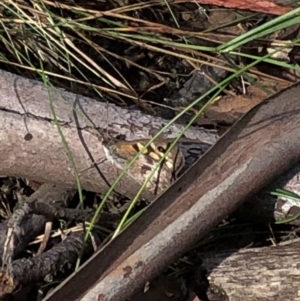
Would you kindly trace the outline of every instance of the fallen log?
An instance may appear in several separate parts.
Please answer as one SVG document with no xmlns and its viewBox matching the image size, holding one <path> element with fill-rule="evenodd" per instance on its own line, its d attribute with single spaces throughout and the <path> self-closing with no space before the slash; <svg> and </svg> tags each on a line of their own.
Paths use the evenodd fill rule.
<svg viewBox="0 0 300 301">
<path fill-rule="evenodd" d="M 201 267 L 195 277 L 197 282 L 201 283 L 199 287 L 199 291 L 205 291 L 205 289 L 200 287 L 203 284 L 201 275 L 204 268 L 206 273 L 208 282 L 207 293 L 209 300 L 247 301 L 254 300 L 279 300 L 296 301 L 300 300 L 299 293 L 299 286 L 300 280 L 298 263 L 300 258 L 299 251 L 299 242 L 287 245 L 259 248 L 253 248 L 236 251 L 237 250 L 229 250 L 225 252 L 212 253 L 203 255 L 202 270 Z"/>
<path fill-rule="evenodd" d="M 107 159 L 102 144 L 103 136 L 108 133 L 112 136 L 123 135 L 129 140 L 146 139 L 151 137 L 159 131 L 168 121 L 161 118 L 145 115 L 138 111 L 125 110 L 114 105 L 97 102 L 92 99 L 47 86 L 42 83 L 11 74 L 0 70 L 0 152 L 1 158 L 0 175 L 12 176 L 30 179 L 42 183 L 48 182 L 75 186 L 75 172 L 56 124 L 59 123 L 60 127 L 73 159 L 81 181 L 82 188 L 90 191 L 106 193 L 121 171 Z M 215 131 L 196 128 L 190 128 L 183 136 L 191 141 L 205 143 L 211 145 L 217 141 L 218 137 Z M 140 177 L 132 178 L 127 175 L 117 184 L 116 191 L 121 194 L 131 197 L 135 195 L 141 186 Z M 162 138 L 175 138 L 184 127 L 173 123 L 163 135 Z M 145 189 L 142 196 L 151 199 L 154 195 L 153 191 Z M 57 123 L 51 110 L 52 105 L 56 115 Z"/>
<path fill-rule="evenodd" d="M 145 214 L 141 216 L 113 241 L 107 246 L 99 251 L 77 272 L 70 277 L 46 298 L 47 301 L 104 300 L 125 300 L 134 290 L 159 273 L 165 266 L 184 252 L 186 248 L 205 234 L 214 226 L 252 195 L 257 192 L 271 180 L 275 178 L 288 169 L 300 159 L 300 104 L 299 100 L 300 84 L 297 84 L 267 99 L 251 110 L 230 129 L 216 144 L 211 150 L 207 153 L 173 185 L 154 201 Z"/>
</svg>

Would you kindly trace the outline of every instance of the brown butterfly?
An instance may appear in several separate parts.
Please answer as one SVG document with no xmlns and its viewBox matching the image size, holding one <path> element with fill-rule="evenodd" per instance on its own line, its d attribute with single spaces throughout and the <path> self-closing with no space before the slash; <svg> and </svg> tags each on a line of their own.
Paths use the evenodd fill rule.
<svg viewBox="0 0 300 301">
<path fill-rule="evenodd" d="M 167 151 L 171 144 L 171 143 L 164 140 L 157 139 L 147 147 L 140 155 L 127 172 L 128 175 L 142 184 L 150 176 L 159 160 L 165 155 L 166 155 L 162 162 L 156 170 L 146 186 L 153 193 L 157 194 L 166 189 L 173 182 L 184 165 L 184 156 L 178 147 L 174 146 L 172 150 L 167 153 Z M 107 159 L 111 161 L 117 168 L 123 170 L 129 163 L 143 148 L 148 141 L 148 140 L 125 141 L 121 140 L 122 141 L 111 141 L 104 144 L 104 149 Z"/>
</svg>

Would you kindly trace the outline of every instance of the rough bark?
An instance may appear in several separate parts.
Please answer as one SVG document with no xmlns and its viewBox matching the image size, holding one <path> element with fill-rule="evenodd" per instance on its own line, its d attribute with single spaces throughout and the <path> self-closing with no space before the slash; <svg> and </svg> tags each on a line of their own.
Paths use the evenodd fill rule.
<svg viewBox="0 0 300 301">
<path fill-rule="evenodd" d="M 260 248 L 254 248 L 237 251 L 234 250 L 203 255 L 203 267 L 208 275 L 208 296 L 209 300 L 246 301 L 256 301 L 260 300 L 269 301 L 280 301 L 284 300 L 289 301 L 296 301 L 300 300 L 300 290 L 299 285 L 300 281 L 299 266 L 300 255 L 299 252 L 299 242 L 285 246 L 281 246 Z M 196 279 L 201 282 L 201 277 L 199 274 Z M 202 269 L 198 270 L 202 273 Z"/>
<path fill-rule="evenodd" d="M 81 182 L 82 187 L 87 190 L 105 193 L 116 178 L 120 171 L 106 159 L 101 142 L 104 134 L 109 132 L 112 137 L 119 135 L 125 135 L 127 140 L 146 139 L 158 132 L 167 121 L 163 119 L 145 115 L 138 111 L 130 111 L 122 109 L 114 105 L 109 105 L 97 102 L 89 98 L 73 94 L 60 89 L 50 88 L 39 82 L 23 78 L 0 70 L 0 153 L 1 157 L 0 174 L 27 178 L 41 183 L 48 182 L 69 185 L 75 185 L 74 170 L 56 125 L 50 105 L 53 105 L 57 119 L 74 160 Z M 212 144 L 219 138 L 216 133 L 197 128 L 188 130 L 184 136 L 194 141 Z M 142 184 L 129 176 L 125 176 L 117 186 L 116 190 L 123 195 L 134 196 Z M 174 124 L 164 133 L 164 138 L 175 138 L 184 126 Z M 153 198 L 153 193 L 145 189 L 143 197 Z"/>
<path fill-rule="evenodd" d="M 64 275 L 69 272 L 74 270 L 75 265 L 85 240 L 83 231 L 76 233 L 72 233 L 64 240 L 49 250 L 36 257 L 30 258 L 24 258 L 13 261 L 11 266 L 7 269 L 0 269 L 0 296 L 13 292 L 18 285 L 26 285 L 41 282 L 47 280 L 50 282 L 53 281 L 53 277 Z M 92 245 L 89 239 L 88 239 L 83 250 L 85 255 L 92 252 Z"/>
</svg>

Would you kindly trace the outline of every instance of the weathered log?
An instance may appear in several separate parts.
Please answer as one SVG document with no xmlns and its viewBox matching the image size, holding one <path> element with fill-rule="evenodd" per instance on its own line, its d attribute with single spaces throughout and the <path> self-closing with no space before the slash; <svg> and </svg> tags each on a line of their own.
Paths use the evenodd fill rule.
<svg viewBox="0 0 300 301">
<path fill-rule="evenodd" d="M 82 187 L 87 190 L 105 193 L 121 171 L 107 159 L 103 149 L 102 142 L 104 134 L 108 132 L 111 136 L 125 135 L 127 140 L 145 139 L 149 138 L 159 131 L 167 121 L 163 119 L 145 115 L 138 111 L 129 111 L 110 104 L 99 103 L 89 98 L 67 92 L 61 89 L 56 89 L 48 87 L 41 83 L 2 71 L 0 71 L 0 174 L 27 178 L 42 183 L 47 182 L 70 185 L 75 185 L 74 169 L 58 131 L 51 108 L 53 106 L 57 119 L 71 153 L 80 177 Z M 217 134 L 212 131 L 196 128 L 191 128 L 184 135 L 188 140 L 214 144 L 218 138 Z M 135 179 L 125 175 L 115 189 L 123 195 L 134 196 L 141 185 L 139 177 Z M 183 128 L 182 125 L 172 124 L 164 134 L 163 138 L 175 138 Z M 144 189 L 143 197 L 153 198 L 153 192 Z"/>
<path fill-rule="evenodd" d="M 300 257 L 299 250 L 299 243 L 295 243 L 284 246 L 244 249 L 240 251 L 232 250 L 224 252 L 212 253 L 203 255 L 203 260 L 202 267 L 206 273 L 208 281 L 207 293 L 209 300 L 246 301 L 260 300 L 269 301 L 280 301 L 284 300 L 289 301 L 296 301 L 300 300 L 300 290 L 299 285 L 300 281 L 299 264 Z M 203 269 L 199 269 L 200 273 L 196 276 L 197 280 L 201 283 Z M 201 292 L 205 292 L 204 287 Z"/>
<path fill-rule="evenodd" d="M 145 214 L 141 216 L 132 224 L 116 239 L 103 249 L 98 251 L 79 271 L 68 279 L 44 300 L 51 301 L 99 300 L 104 301 L 112 300 L 116 301 L 123 300 L 130 295 L 132 291 L 143 284 L 162 270 L 164 266 L 179 256 L 195 241 L 205 234 L 215 225 L 244 201 L 299 160 L 300 154 L 300 104 L 299 100 L 300 83 L 267 99 L 250 111 L 231 128 L 217 143 L 210 151 L 206 154 L 173 185 L 152 203 Z"/>
<path fill-rule="evenodd" d="M 167 121 L 162 119 L 144 115 L 137 111 L 128 111 L 112 105 L 102 104 L 85 97 L 60 90 L 49 89 L 44 85 L 0 70 L 0 153 L 1 157 L 0 174 L 27 178 L 41 182 L 46 182 L 70 185 L 74 185 L 75 177 L 64 147 L 54 122 L 50 107 L 50 100 L 49 91 L 54 94 L 52 98 L 57 115 L 78 170 L 81 171 L 82 187 L 88 190 L 105 193 L 119 171 L 105 159 L 101 142 L 98 138 L 98 131 L 108 131 L 112 133 L 125 135 L 128 140 L 147 138 L 157 131 Z M 207 131 L 193 128 L 186 132 L 185 137 L 195 141 L 202 141 L 209 145 L 215 144 L 219 136 L 212 131 Z M 135 195 L 141 185 L 126 175 L 116 191 L 129 196 Z M 270 208 L 267 210 L 260 210 L 260 221 L 269 220 L 274 216 L 275 200 L 260 199 L 259 208 Z M 173 125 L 165 136 L 167 138 L 175 137 L 182 127 L 178 125 Z M 29 132 L 33 137 L 29 142 L 24 138 Z M 152 198 L 152 194 L 145 191 L 146 196 Z M 252 218 L 257 219 L 255 215 L 259 212 L 255 210 Z M 101 162 L 100 165 L 93 166 L 93 162 Z M 83 118 L 83 111 L 89 120 Z M 76 112 L 72 109 L 76 105 Z M 203 146 L 205 152 L 207 147 Z"/>
</svg>

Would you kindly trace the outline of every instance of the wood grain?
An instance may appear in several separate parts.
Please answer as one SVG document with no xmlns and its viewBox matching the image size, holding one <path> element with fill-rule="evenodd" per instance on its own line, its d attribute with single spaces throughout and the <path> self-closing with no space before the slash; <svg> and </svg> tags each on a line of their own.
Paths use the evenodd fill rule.
<svg viewBox="0 0 300 301">
<path fill-rule="evenodd" d="M 202 256 L 203 264 L 209 276 L 209 300 L 217 300 L 240 301 L 242 296 L 243 301 L 263 300 L 266 301 L 280 301 L 284 300 L 296 301 L 300 301 L 299 290 L 299 286 L 300 278 L 298 264 L 300 258 L 299 251 L 299 241 L 291 244 L 260 248 L 252 248 L 241 250 L 228 250 L 225 252 L 212 253 Z M 201 280 L 201 269 L 200 271 L 198 280 Z"/>
</svg>

